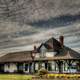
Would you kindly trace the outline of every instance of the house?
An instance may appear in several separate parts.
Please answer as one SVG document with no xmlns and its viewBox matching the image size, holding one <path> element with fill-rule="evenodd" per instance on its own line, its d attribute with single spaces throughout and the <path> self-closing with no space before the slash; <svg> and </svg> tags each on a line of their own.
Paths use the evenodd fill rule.
<svg viewBox="0 0 80 80">
<path fill-rule="evenodd" d="M 54 39 L 56 38 L 51 38 L 44 43 L 43 43 L 38 47 L 36 49 L 36 46 L 34 46 L 34 50 L 30 51 L 25 51 L 19 52 L 9 53 L 1 57 L 0 58 L 0 72 L 3 73 L 1 72 L 8 73 L 15 73 L 13 72 L 17 73 L 15 72 L 20 73 L 26 73 L 28 74 L 37 72 L 39 69 L 43 68 L 47 70 L 51 73 L 79 73 L 80 71 L 80 53 L 77 52 L 68 47 L 67 48 L 64 44 L 64 38 L 65 37 L 61 36 L 60 35 L 59 40 Z"/>
</svg>

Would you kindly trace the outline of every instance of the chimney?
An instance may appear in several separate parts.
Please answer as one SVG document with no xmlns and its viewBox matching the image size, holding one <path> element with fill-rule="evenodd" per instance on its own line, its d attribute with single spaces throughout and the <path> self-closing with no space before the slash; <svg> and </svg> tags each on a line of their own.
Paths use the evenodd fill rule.
<svg viewBox="0 0 80 80">
<path fill-rule="evenodd" d="M 61 45 L 62 48 L 64 44 L 64 36 L 60 36 L 59 39 L 59 41 Z"/>
<path fill-rule="evenodd" d="M 37 49 L 35 45 L 34 47 L 34 51 L 38 50 Z"/>
</svg>

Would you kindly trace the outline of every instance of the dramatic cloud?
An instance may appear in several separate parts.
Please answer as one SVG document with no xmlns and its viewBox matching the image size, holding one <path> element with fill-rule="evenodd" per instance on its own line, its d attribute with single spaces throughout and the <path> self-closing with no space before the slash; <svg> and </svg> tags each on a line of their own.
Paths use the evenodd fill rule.
<svg viewBox="0 0 80 80">
<path fill-rule="evenodd" d="M 69 47 L 72 48 L 77 51 L 80 51 L 80 13 L 80 0 L 0 0 L 0 52 L 3 53 L 8 53 L 10 50 L 11 52 L 16 51 L 29 50 L 33 49 L 34 44 L 39 46 L 40 43 L 44 42 L 50 38 L 53 37 L 55 37 L 57 40 L 61 34 L 62 35 L 64 36 L 64 44 Z"/>
</svg>

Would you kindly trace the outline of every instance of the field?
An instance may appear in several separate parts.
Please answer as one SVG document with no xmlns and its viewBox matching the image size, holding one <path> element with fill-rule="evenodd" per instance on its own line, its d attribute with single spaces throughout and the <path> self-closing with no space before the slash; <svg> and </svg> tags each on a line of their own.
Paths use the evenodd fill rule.
<svg viewBox="0 0 80 80">
<path fill-rule="evenodd" d="M 40 78 L 40 77 L 36 77 L 32 75 L 20 75 L 20 74 L 0 74 L 0 80 L 80 80 L 80 78 L 75 75 L 67 75 L 67 76 L 64 76 L 64 75 L 59 75 L 59 76 L 58 75 L 48 75 L 49 77 L 46 78 L 45 77 Z M 54 77 L 54 76 L 56 76 Z M 49 78 L 50 77 L 50 78 Z"/>
</svg>

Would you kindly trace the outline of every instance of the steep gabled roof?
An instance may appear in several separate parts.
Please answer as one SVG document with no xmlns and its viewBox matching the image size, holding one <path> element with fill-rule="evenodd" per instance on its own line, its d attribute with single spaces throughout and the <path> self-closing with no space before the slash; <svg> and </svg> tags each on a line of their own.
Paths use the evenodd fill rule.
<svg viewBox="0 0 80 80">
<path fill-rule="evenodd" d="M 40 51 L 41 47 L 44 46 L 45 46 L 46 49 L 51 50 L 51 49 L 55 51 L 56 50 L 57 50 L 61 49 L 61 45 L 59 41 L 52 37 L 53 38 L 51 38 L 44 43 L 43 43 L 39 46 L 38 51 Z"/>
</svg>

